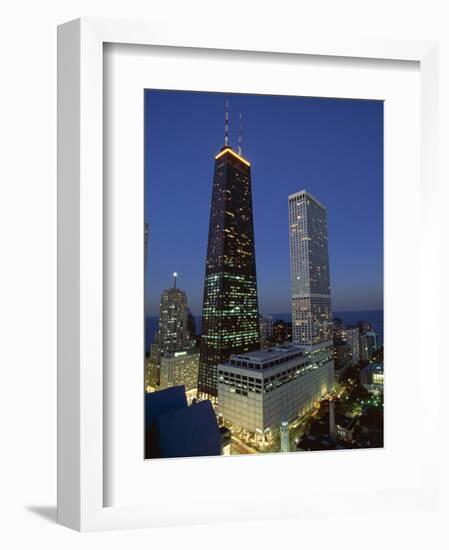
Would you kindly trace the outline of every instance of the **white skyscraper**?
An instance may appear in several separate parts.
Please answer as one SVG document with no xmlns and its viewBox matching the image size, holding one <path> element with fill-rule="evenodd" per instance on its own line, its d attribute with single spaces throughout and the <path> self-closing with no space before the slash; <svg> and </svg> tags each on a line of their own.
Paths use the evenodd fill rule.
<svg viewBox="0 0 449 550">
<path fill-rule="evenodd" d="M 292 302 L 292 337 L 293 343 L 302 347 L 315 356 L 316 363 L 319 367 L 320 388 L 326 387 L 326 391 L 333 389 L 334 372 L 331 312 L 331 299 L 329 265 L 328 242 L 326 208 L 307 191 L 303 190 L 288 196 L 289 214 L 290 262 Z"/>
<path fill-rule="evenodd" d="M 292 335 L 293 343 L 303 346 L 312 346 L 332 339 L 331 328 L 331 302 L 329 264 L 326 210 L 324 206 L 307 191 L 304 190 L 289 196 L 290 265 L 291 271 L 292 313 Z"/>
</svg>

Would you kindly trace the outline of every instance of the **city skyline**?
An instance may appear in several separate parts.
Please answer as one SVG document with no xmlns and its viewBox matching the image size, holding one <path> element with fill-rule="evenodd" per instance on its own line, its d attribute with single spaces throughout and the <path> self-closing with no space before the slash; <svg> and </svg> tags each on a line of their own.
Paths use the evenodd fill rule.
<svg viewBox="0 0 449 550">
<path fill-rule="evenodd" d="M 235 96 L 230 94 L 230 144 L 236 149 L 239 105 L 243 110 L 243 152 L 254 167 L 253 188 L 256 257 L 260 312 L 274 313 L 290 311 L 290 280 L 286 197 L 304 187 L 323 202 L 336 198 L 328 215 L 333 311 L 382 310 L 382 102 L 258 96 Z M 208 218 L 211 198 L 210 182 L 212 177 L 211 157 L 215 155 L 223 141 L 223 117 L 225 96 L 221 94 L 146 91 L 146 142 L 153 145 L 145 151 L 147 188 L 145 215 L 150 231 L 148 259 L 146 272 L 147 298 L 145 309 L 147 315 L 158 315 L 158 296 L 167 285 L 171 272 L 177 271 L 189 296 L 190 309 L 195 316 L 200 316 L 203 296 L 204 268 L 206 258 Z M 324 158 L 317 162 L 315 142 L 320 131 L 310 135 L 314 115 L 317 127 L 325 130 L 326 135 L 321 147 Z M 286 144 L 286 132 L 279 134 L 279 128 L 301 115 L 303 124 L 295 125 L 292 139 Z M 313 145 L 315 152 L 312 158 L 299 149 L 284 167 L 285 149 L 291 154 L 296 147 L 310 141 L 307 154 Z M 348 141 L 358 141 L 360 145 L 345 155 L 336 153 L 349 146 Z M 337 169 L 330 182 L 319 181 L 332 167 Z M 307 182 L 312 163 L 316 168 L 316 184 Z M 181 129 L 184 124 L 192 126 L 192 140 L 186 138 Z M 344 171 L 348 177 L 336 193 L 335 183 Z M 268 179 L 272 182 L 273 198 L 267 201 Z M 367 184 L 350 181 L 355 172 L 360 172 L 359 179 Z M 283 147 L 275 147 L 276 127 Z M 332 163 L 323 153 L 333 147 Z M 265 135 L 256 130 L 261 123 L 266 131 Z M 352 158 L 350 164 L 341 162 L 341 157 Z M 187 211 L 193 213 L 192 223 L 188 223 Z M 152 132 L 157 132 L 158 139 L 151 141 Z M 166 203 L 162 200 L 169 194 L 171 199 Z M 266 112 L 267 104 L 275 108 Z M 265 156 L 268 147 L 272 157 Z M 203 107 L 198 115 L 198 102 Z M 213 143 L 215 149 L 206 154 Z M 189 249 L 186 239 L 193 241 Z M 264 112 L 265 122 L 259 120 Z M 273 170 L 277 170 L 277 177 L 273 177 Z M 292 170 L 299 175 L 291 177 Z"/>
<path fill-rule="evenodd" d="M 230 138 L 229 99 L 225 101 L 223 112 L 223 137 L 209 158 L 213 162 L 212 193 L 195 194 L 203 187 L 198 181 L 202 163 L 193 168 L 195 153 L 190 147 L 188 161 L 183 165 L 179 156 L 164 166 L 163 179 L 175 164 L 179 176 L 164 188 L 165 200 L 158 212 L 155 190 L 151 203 L 151 135 L 146 133 L 145 184 L 147 222 L 162 214 L 161 227 L 145 225 L 146 242 L 162 244 L 166 260 L 182 262 L 178 254 L 186 253 L 187 266 L 193 266 L 194 288 L 198 280 L 203 280 L 201 327 L 199 335 L 192 326 L 195 322 L 189 309 L 191 290 L 177 288 L 178 266 L 173 274 L 173 285 L 161 293 L 159 328 L 145 357 L 145 458 L 160 458 L 366 448 L 383 446 L 383 346 L 378 345 L 378 335 L 368 318 L 351 325 L 332 315 L 333 236 L 329 218 L 335 210 L 344 219 L 357 220 L 357 211 L 366 214 L 369 197 L 365 193 L 363 205 L 356 202 L 349 180 L 337 190 L 336 196 L 342 198 L 343 204 L 329 202 L 307 184 L 286 195 L 285 179 L 290 165 L 284 166 L 272 146 L 263 172 L 258 172 L 262 182 L 272 163 L 277 177 L 263 194 L 261 240 L 256 232 L 257 201 L 253 199 L 253 186 L 263 188 L 252 169 L 265 161 L 260 157 L 254 162 L 243 150 L 242 108 L 238 109 L 237 137 Z M 369 279 L 374 275 L 366 268 L 365 257 L 384 247 L 382 240 L 374 242 L 363 233 L 364 225 L 340 227 L 336 234 L 337 266 L 342 255 L 346 283 Z M 275 284 L 276 272 L 288 273 L 291 320 L 286 323 L 260 313 L 258 290 L 261 273 L 263 278 L 271 274 L 267 295 L 279 309 L 285 288 Z M 204 259 L 199 255 L 198 247 L 204 244 L 203 213 L 206 195 L 211 196 L 208 208 L 207 252 Z M 269 252 L 270 264 L 256 271 L 260 251 Z M 352 161 L 361 158 L 356 146 L 341 153 Z M 153 260 L 157 274 L 158 256 L 145 247 L 147 267 Z M 269 240 L 285 223 L 289 230 L 271 245 Z M 354 248 L 351 236 L 363 234 L 361 246 Z M 288 259 L 279 253 L 284 244 L 288 244 Z M 287 209 L 278 208 L 277 201 L 281 196 Z M 381 207 L 377 212 L 376 223 L 383 217 Z M 202 258 L 204 263 L 201 278 L 198 263 Z M 347 252 L 358 260 L 353 266 Z M 265 135 L 256 134 L 257 144 Z M 150 319 L 146 318 L 145 330 L 149 329 Z M 329 157 L 324 157 L 321 164 L 329 163 Z M 147 280 L 146 295 L 152 286 Z"/>
</svg>

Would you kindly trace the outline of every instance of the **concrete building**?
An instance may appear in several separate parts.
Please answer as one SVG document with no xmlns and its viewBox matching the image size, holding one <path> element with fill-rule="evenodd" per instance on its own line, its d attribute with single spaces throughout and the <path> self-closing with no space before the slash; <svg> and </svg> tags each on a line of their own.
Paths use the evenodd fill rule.
<svg viewBox="0 0 449 550">
<path fill-rule="evenodd" d="M 196 352 L 196 340 L 191 337 L 192 331 L 191 323 L 189 324 L 189 312 L 186 292 L 176 287 L 177 273 L 173 273 L 173 287 L 162 292 L 160 306 L 159 327 L 152 344 L 146 366 L 146 391 L 152 391 L 183 384 L 190 391 L 196 387 L 198 370 L 198 356 Z M 191 374 L 196 367 L 196 380 L 192 386 Z"/>
<path fill-rule="evenodd" d="M 280 319 L 278 319 L 273 322 L 272 336 L 271 340 L 272 344 L 279 345 L 289 342 L 291 343 L 292 339 L 292 324 L 284 321 Z"/>
<path fill-rule="evenodd" d="M 334 367 L 337 372 L 348 367 L 351 365 L 351 346 L 345 342 L 341 342 L 334 345 Z"/>
<path fill-rule="evenodd" d="M 330 381 L 326 391 L 332 390 L 334 377 L 333 338 L 333 328 L 332 317 L 326 208 L 307 191 L 303 190 L 288 196 L 290 259 L 290 264 L 292 303 L 292 343 L 301 346 L 306 350 L 316 353 L 320 350 L 323 364 L 323 369 L 327 369 L 326 379 Z"/>
<path fill-rule="evenodd" d="M 271 343 L 273 335 L 273 316 L 267 315 L 259 315 L 260 339 L 262 349 Z"/>
<path fill-rule="evenodd" d="M 383 392 L 384 384 L 384 372 L 382 363 L 373 363 L 375 364 L 370 364 L 361 370 L 360 375 L 360 382 L 368 391 L 373 392 Z"/>
<path fill-rule="evenodd" d="M 195 340 L 190 338 L 190 334 L 188 324 L 188 306 L 186 292 L 176 287 L 177 273 L 173 273 L 173 287 L 163 291 L 160 304 L 160 312 L 158 338 L 158 343 L 162 353 L 168 353 L 191 348 Z"/>
<path fill-rule="evenodd" d="M 360 360 L 365 361 L 369 361 L 378 347 L 377 340 L 377 333 L 371 330 L 367 332 L 359 334 L 359 346 Z"/>
<path fill-rule="evenodd" d="M 256 443 L 271 440 L 274 434 L 278 433 L 282 422 L 289 422 L 305 414 L 312 409 L 316 401 L 333 387 L 333 369 L 329 369 L 329 357 L 332 353 L 332 343 L 329 348 L 321 345 L 305 349 L 292 344 L 270 348 L 239 355 L 233 355 L 227 363 L 218 366 L 218 414 L 235 428 L 240 428 L 253 437 Z"/>
<path fill-rule="evenodd" d="M 293 343 L 305 346 L 311 346 L 332 340 L 331 299 L 326 208 L 308 192 L 303 190 L 288 197 L 290 257 L 290 262 L 292 305 Z"/>
<path fill-rule="evenodd" d="M 242 154 L 240 144 L 236 152 L 229 144 L 228 133 L 228 108 L 226 107 L 224 145 L 215 156 L 215 163 L 210 213 L 203 300 L 198 393 L 201 398 L 207 398 L 216 401 L 217 393 L 217 364 L 228 361 L 231 355 L 260 349 L 260 339 L 252 197 L 251 164 Z"/>
<path fill-rule="evenodd" d="M 163 354 L 160 359 L 160 389 L 181 385 L 185 386 L 187 392 L 196 389 L 197 385 L 198 370 L 199 364 L 199 353 L 189 350 Z"/>
</svg>

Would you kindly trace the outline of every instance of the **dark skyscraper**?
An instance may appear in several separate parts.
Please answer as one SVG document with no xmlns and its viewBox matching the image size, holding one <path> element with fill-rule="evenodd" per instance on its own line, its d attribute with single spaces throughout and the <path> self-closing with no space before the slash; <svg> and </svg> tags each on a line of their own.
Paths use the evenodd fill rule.
<svg viewBox="0 0 449 550">
<path fill-rule="evenodd" d="M 252 203 L 250 163 L 241 156 L 241 133 L 239 137 L 238 154 L 228 144 L 228 118 L 226 113 L 225 144 L 215 158 L 215 164 L 209 230 L 203 304 L 198 392 L 199 396 L 215 398 L 217 394 L 217 365 L 227 361 L 231 354 L 237 354 L 260 349 L 259 322 Z"/>
</svg>

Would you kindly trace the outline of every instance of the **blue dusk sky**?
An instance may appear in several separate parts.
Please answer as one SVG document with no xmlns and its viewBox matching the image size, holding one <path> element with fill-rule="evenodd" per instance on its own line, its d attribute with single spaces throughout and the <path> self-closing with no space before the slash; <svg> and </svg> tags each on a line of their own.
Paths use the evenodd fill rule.
<svg viewBox="0 0 449 550">
<path fill-rule="evenodd" d="M 149 224 L 150 235 L 148 247 L 145 306 L 146 314 L 158 316 L 161 292 L 172 285 L 172 272 L 178 272 L 178 286 L 186 291 L 190 308 L 195 315 L 201 314 L 211 196 L 215 156 L 224 143 L 224 105 L 227 97 L 230 104 L 230 145 L 237 148 L 238 111 L 243 110 L 243 156 L 251 162 L 253 203 L 259 308 L 261 313 L 290 312 L 290 288 L 288 222 L 288 195 L 305 188 L 327 208 L 332 305 L 334 311 L 363 311 L 383 308 L 383 102 L 362 100 L 161 91 L 145 90 L 145 219 Z"/>
</svg>

